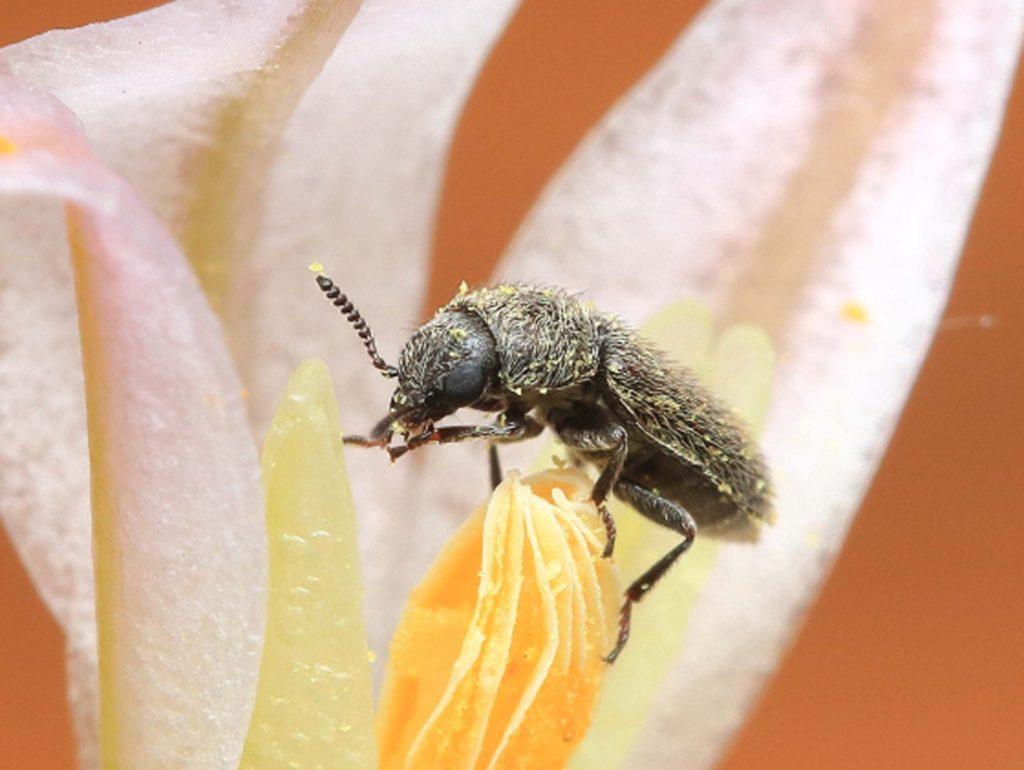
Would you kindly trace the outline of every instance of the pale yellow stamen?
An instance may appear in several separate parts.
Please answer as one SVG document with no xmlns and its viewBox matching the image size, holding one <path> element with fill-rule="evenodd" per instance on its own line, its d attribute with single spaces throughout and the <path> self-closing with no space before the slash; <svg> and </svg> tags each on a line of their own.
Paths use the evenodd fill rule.
<svg viewBox="0 0 1024 770">
<path fill-rule="evenodd" d="M 266 633 L 256 702 L 240 767 L 246 770 L 284 770 L 293 768 L 342 767 L 348 770 L 378 770 L 372 720 L 372 686 L 362 614 L 362 588 L 360 580 L 354 508 L 349 494 L 333 388 L 323 363 L 309 360 L 294 373 L 269 430 L 264 447 L 262 467 L 266 496 L 270 590 Z"/>
</svg>

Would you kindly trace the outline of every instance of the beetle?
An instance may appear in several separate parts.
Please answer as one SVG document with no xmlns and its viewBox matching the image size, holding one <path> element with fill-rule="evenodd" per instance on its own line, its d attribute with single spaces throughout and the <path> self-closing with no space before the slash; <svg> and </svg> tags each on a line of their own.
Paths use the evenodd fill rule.
<svg viewBox="0 0 1024 770">
<path fill-rule="evenodd" d="M 616 317 L 598 311 L 562 289 L 524 285 L 499 285 L 470 291 L 464 283 L 456 296 L 413 333 L 400 352 L 398 367 L 386 363 L 378 353 L 372 332 L 352 303 L 325 274 L 316 275 L 319 287 L 355 328 L 377 370 L 398 382 L 387 413 L 366 436 L 346 436 L 345 443 L 387 449 L 393 460 L 424 445 L 485 438 L 490 443 L 491 477 L 494 486 L 501 479 L 495 444 L 525 440 L 550 427 L 575 463 L 595 466 L 598 472 L 591 494 L 607 533 L 603 557 L 613 555 L 616 528 L 605 502 L 612 493 L 647 518 L 678 533 L 683 539 L 631 584 L 624 594 L 615 646 L 604 660 L 614 663 L 629 638 L 632 609 L 693 543 L 697 530 L 727 539 L 754 540 L 771 510 L 771 486 L 764 458 L 734 414 L 684 367 L 673 363 L 656 347 Z M 438 426 L 438 422 L 462 407 L 499 415 L 492 425 Z M 391 445 L 397 432 L 405 443 Z"/>
</svg>

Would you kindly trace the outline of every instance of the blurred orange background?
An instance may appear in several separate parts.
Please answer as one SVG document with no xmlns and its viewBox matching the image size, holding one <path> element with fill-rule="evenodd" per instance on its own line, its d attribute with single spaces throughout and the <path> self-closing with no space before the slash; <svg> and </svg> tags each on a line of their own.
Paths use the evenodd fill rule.
<svg viewBox="0 0 1024 770">
<path fill-rule="evenodd" d="M 891 445 L 830 579 L 780 670 L 722 764 L 726 769 L 1024 768 L 1024 345 L 1024 78 L 1018 76 L 998 152 L 975 219 L 942 330 L 937 338 Z M 542 186 L 594 121 L 651 66 L 703 4 L 695 1 L 648 0 L 642 7 L 622 0 L 526 0 L 488 64 L 458 128 L 434 243 L 437 270 L 431 304 L 458 278 L 483 280 Z M 65 703 L 62 638 L 0 531 L 0 769 L 64 770 L 74 766 L 70 723 Z M 0 45 L 51 29 L 111 18 L 158 4 L 133 0 L 5 0 Z M 995 318 L 990 329 L 969 321 L 983 314 Z"/>
</svg>

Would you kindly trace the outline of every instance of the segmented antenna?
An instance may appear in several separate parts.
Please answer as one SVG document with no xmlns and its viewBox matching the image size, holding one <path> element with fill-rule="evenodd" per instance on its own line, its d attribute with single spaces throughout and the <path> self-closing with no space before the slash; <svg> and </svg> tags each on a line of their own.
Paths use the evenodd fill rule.
<svg viewBox="0 0 1024 770">
<path fill-rule="evenodd" d="M 398 369 L 386 363 L 379 355 L 373 335 L 366 322 L 351 302 L 327 276 L 320 274 L 316 276 L 318 286 L 353 326 L 364 345 L 375 367 L 382 372 L 385 377 L 393 378 L 398 376 Z"/>
</svg>

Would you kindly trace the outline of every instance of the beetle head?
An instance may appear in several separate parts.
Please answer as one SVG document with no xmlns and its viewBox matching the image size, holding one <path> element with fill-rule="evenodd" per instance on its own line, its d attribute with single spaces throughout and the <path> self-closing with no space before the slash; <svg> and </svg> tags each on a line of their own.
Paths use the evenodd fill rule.
<svg viewBox="0 0 1024 770">
<path fill-rule="evenodd" d="M 475 315 L 462 312 L 449 311 L 440 313 L 414 333 L 401 351 L 398 369 L 399 384 L 391 398 L 391 415 L 405 433 L 414 434 L 430 429 L 433 423 L 463 407 L 471 407 L 486 402 L 497 381 L 499 365 L 495 342 L 487 326 Z"/>
</svg>

